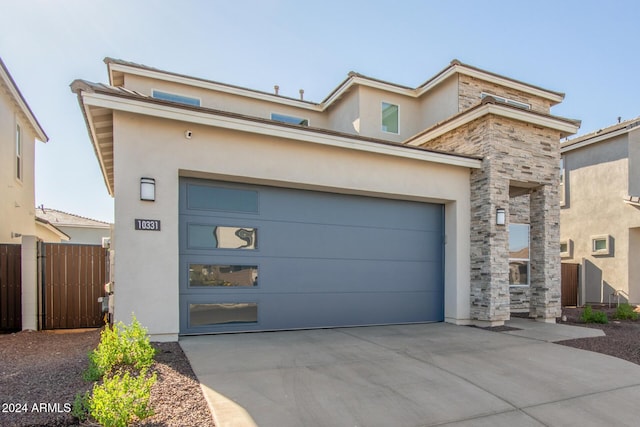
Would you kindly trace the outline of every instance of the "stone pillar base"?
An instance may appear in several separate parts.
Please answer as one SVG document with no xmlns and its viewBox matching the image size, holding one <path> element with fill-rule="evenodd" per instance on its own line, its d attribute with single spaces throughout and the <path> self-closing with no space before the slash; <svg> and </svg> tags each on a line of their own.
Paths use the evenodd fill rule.
<svg viewBox="0 0 640 427">
<path fill-rule="evenodd" d="M 472 324 L 475 326 L 482 328 L 485 328 L 499 326 L 504 326 L 505 321 L 503 320 L 488 321 L 478 320 L 473 320 Z"/>
</svg>

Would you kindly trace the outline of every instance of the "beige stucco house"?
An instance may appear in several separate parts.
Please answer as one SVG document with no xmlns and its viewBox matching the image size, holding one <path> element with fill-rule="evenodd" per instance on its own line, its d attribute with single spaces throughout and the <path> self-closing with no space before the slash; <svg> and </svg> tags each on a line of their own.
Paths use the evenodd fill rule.
<svg viewBox="0 0 640 427">
<path fill-rule="evenodd" d="M 47 142 L 48 138 L 20 91 L 1 58 L 0 60 L 0 219 L 0 243 L 20 243 L 23 235 L 35 235 L 39 233 L 51 233 L 55 235 L 56 231 L 46 224 L 35 221 L 35 186 L 34 182 L 35 140 Z M 59 236 L 57 242 L 63 237 Z"/>
<path fill-rule="evenodd" d="M 454 61 L 419 87 L 407 87 L 352 73 L 321 102 L 258 91 L 107 58 L 109 84 L 75 80 L 70 87 L 77 94 L 109 193 L 115 198 L 115 223 L 111 248 L 115 258 L 114 283 L 115 320 L 128 320 L 133 311 L 156 339 L 175 340 L 179 334 L 190 334 L 438 321 L 460 324 L 499 325 L 510 317 L 512 289 L 526 288 L 528 315 L 542 321 L 554 321 L 560 313 L 559 192 L 560 139 L 576 132 L 580 122 L 549 114 L 565 95 Z M 526 230 L 513 228 L 510 222 L 526 222 Z M 510 251 L 510 229 L 517 251 Z"/>
<path fill-rule="evenodd" d="M 581 264 L 581 278 L 578 299 L 581 304 L 592 303 L 627 302 L 640 305 L 640 202 L 640 118 L 635 118 L 562 143 L 561 230 L 561 254 L 563 262 Z"/>
</svg>

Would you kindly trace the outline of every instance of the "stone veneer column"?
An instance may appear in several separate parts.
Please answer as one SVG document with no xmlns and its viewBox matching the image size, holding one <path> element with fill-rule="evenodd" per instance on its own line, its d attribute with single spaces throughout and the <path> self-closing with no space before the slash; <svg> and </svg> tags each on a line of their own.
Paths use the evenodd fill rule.
<svg viewBox="0 0 640 427">
<path fill-rule="evenodd" d="M 532 191 L 530 198 L 530 289 L 530 307 L 529 316 L 545 322 L 555 323 L 555 318 L 561 316 L 561 272 L 559 246 L 559 221 L 560 215 L 558 190 L 556 185 L 543 185 Z"/>
<path fill-rule="evenodd" d="M 500 207 L 506 210 L 508 219 L 509 195 L 509 180 L 505 178 L 498 168 L 485 160 L 483 168 L 472 172 L 471 181 L 471 318 L 478 323 L 488 322 L 489 325 L 499 325 L 510 318 L 510 305 L 508 267 L 508 227 L 496 225 L 496 209 Z"/>
</svg>

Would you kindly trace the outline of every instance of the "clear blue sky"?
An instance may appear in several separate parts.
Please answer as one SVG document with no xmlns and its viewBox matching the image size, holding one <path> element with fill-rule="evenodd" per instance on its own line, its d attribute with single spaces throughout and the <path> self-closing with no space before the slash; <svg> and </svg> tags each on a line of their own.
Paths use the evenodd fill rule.
<svg viewBox="0 0 640 427">
<path fill-rule="evenodd" d="M 51 140 L 46 144 L 38 143 L 36 156 L 36 203 L 97 219 L 113 221 L 113 200 L 108 196 L 75 95 L 70 92 L 68 83 L 77 78 L 108 83 L 103 57 L 110 56 L 167 70 L 266 91 L 278 84 L 283 95 L 298 96 L 299 88 L 305 89 L 305 100 L 320 101 L 352 71 L 400 84 L 416 87 L 449 64 L 452 59 L 566 94 L 565 102 L 551 110 L 553 114 L 583 120 L 580 135 L 615 123 L 620 115 L 624 120 L 640 116 L 640 90 L 639 77 L 640 1 L 551 0 L 521 1 L 478 0 L 442 1 L 258 0 L 0 0 L 0 55 Z"/>
</svg>

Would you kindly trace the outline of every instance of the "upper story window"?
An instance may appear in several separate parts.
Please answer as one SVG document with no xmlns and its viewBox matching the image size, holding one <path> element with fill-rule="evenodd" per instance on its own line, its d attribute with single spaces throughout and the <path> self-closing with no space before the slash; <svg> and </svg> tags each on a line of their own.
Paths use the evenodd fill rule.
<svg viewBox="0 0 640 427">
<path fill-rule="evenodd" d="M 156 90 L 152 90 L 152 97 L 163 100 L 168 101 L 189 105 L 196 106 L 202 105 L 199 99 L 171 93 Z"/>
<path fill-rule="evenodd" d="M 381 121 L 382 125 L 381 127 L 382 131 L 390 133 L 399 134 L 399 106 L 390 103 L 382 102 L 382 112 Z"/>
<path fill-rule="evenodd" d="M 23 150 L 22 137 L 22 133 L 20 125 L 16 124 L 15 142 L 16 164 L 16 178 L 22 182 L 23 176 Z"/>
<path fill-rule="evenodd" d="M 507 98 L 496 95 L 483 92 L 481 94 L 481 99 L 483 99 L 488 96 L 489 96 L 495 99 L 499 102 L 515 106 L 526 109 L 531 109 L 531 105 L 526 103 L 521 102 Z"/>
<path fill-rule="evenodd" d="M 309 120 L 304 118 L 300 118 L 298 117 L 275 113 L 271 113 L 271 120 L 289 124 L 293 124 L 303 126 L 309 126 Z"/>
</svg>

